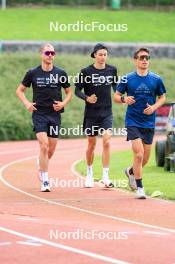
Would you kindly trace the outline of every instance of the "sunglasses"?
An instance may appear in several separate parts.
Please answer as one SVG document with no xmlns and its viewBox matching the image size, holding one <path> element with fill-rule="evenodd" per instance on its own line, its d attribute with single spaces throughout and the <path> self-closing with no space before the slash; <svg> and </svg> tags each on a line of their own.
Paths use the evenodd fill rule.
<svg viewBox="0 0 175 264">
<path fill-rule="evenodd" d="M 54 56 L 55 55 L 55 51 L 46 51 L 45 50 L 44 55 L 49 56 L 49 55 Z"/>
<path fill-rule="evenodd" d="M 141 56 L 137 56 L 137 59 L 141 60 L 139 61 L 144 61 L 145 58 L 146 61 L 150 60 L 150 56 L 148 55 L 139 55 Z"/>
</svg>

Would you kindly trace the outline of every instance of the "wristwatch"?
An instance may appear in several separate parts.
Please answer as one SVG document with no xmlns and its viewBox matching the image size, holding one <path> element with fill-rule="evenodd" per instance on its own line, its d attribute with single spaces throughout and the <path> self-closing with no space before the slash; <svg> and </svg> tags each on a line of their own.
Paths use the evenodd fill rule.
<svg viewBox="0 0 175 264">
<path fill-rule="evenodd" d="M 124 103 L 125 103 L 125 98 L 123 94 L 121 97 L 121 102 Z"/>
</svg>

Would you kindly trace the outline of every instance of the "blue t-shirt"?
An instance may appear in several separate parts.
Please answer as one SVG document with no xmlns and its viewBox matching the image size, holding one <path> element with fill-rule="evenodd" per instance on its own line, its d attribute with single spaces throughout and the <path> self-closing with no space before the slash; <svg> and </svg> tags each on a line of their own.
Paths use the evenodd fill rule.
<svg viewBox="0 0 175 264">
<path fill-rule="evenodd" d="M 126 127 L 134 126 L 135 127 L 150 128 L 154 128 L 155 126 L 155 113 L 151 114 L 152 115 L 147 115 L 143 113 L 144 109 L 147 108 L 147 102 L 150 106 L 151 105 L 155 104 L 156 100 L 156 96 L 160 96 L 167 92 L 166 91 L 166 90 L 162 80 L 161 80 L 160 76 L 157 75 L 151 72 L 150 72 L 145 76 L 139 76 L 136 72 L 132 72 L 127 75 L 127 77 L 125 81 L 121 81 L 117 87 L 116 90 L 122 94 L 127 93 L 127 96 L 134 96 L 134 98 L 136 102 L 133 104 L 128 106 L 126 114 L 125 121 Z"/>
</svg>

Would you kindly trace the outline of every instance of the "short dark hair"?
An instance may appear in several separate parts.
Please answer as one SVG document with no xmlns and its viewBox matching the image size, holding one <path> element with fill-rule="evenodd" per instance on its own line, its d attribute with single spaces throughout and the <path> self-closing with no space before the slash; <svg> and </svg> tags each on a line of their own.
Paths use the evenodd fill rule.
<svg viewBox="0 0 175 264">
<path fill-rule="evenodd" d="M 97 43 L 94 47 L 94 49 L 92 53 L 91 52 L 91 57 L 94 58 L 95 58 L 94 54 L 96 54 L 98 50 L 104 49 L 108 51 L 107 47 L 103 44 L 101 43 Z"/>
<path fill-rule="evenodd" d="M 137 59 L 138 54 L 143 51 L 149 54 L 150 54 L 150 52 L 148 48 L 142 47 L 138 49 L 134 52 L 133 58 L 136 59 Z"/>
</svg>

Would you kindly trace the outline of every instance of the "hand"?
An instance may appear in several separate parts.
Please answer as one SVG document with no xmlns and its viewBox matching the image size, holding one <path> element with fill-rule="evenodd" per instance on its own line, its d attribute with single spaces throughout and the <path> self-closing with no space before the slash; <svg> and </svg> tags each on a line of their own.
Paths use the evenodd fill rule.
<svg viewBox="0 0 175 264">
<path fill-rule="evenodd" d="M 97 102 L 97 98 L 95 94 L 91 94 L 93 95 L 87 97 L 86 100 L 87 102 L 91 104 L 95 104 Z"/>
<path fill-rule="evenodd" d="M 126 104 L 129 105 L 131 105 L 135 103 L 136 101 L 135 102 L 134 96 L 126 96 L 124 99 Z"/>
<path fill-rule="evenodd" d="M 155 110 L 154 105 L 149 105 L 147 102 L 147 108 L 144 109 L 144 114 L 149 115 L 151 115 L 156 109 Z"/>
<path fill-rule="evenodd" d="M 65 105 L 64 102 L 58 101 L 54 101 L 53 107 L 56 112 L 60 111 L 63 107 L 64 108 Z"/>
<path fill-rule="evenodd" d="M 27 110 L 30 112 L 38 111 L 37 110 L 36 106 L 35 108 L 36 103 L 31 103 L 29 102 L 26 106 Z"/>
</svg>

